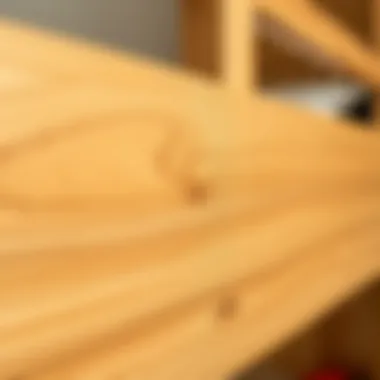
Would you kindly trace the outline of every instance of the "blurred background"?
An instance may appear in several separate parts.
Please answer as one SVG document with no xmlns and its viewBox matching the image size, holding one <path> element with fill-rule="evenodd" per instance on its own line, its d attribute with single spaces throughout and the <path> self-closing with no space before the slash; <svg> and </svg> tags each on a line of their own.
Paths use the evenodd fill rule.
<svg viewBox="0 0 380 380">
<path fill-rule="evenodd" d="M 190 29 L 196 28 L 203 31 L 197 34 L 198 39 L 206 40 L 210 38 L 209 32 L 212 28 L 215 0 L 65 0 L 0 0 L 0 14 L 23 19 L 97 40 L 140 53 L 171 61 L 176 61 L 183 57 L 184 45 L 183 32 L 189 22 L 189 17 L 181 17 L 181 9 L 191 8 L 195 20 L 191 20 Z M 290 53 L 279 44 L 264 38 L 259 38 L 262 80 L 265 85 L 304 80 L 321 80 L 331 77 L 329 73 L 301 57 Z M 373 36 L 370 23 L 372 0 L 312 0 L 324 8 L 352 31 L 365 43 L 370 43 Z M 186 54 L 186 62 L 201 69 L 210 69 L 212 57 L 206 55 L 211 55 L 213 51 L 198 53 L 192 45 L 192 55 Z M 202 49 L 203 44 L 199 40 L 198 49 Z M 197 12 L 205 16 L 200 17 Z M 205 27 L 204 22 L 210 26 Z"/>
<path fill-rule="evenodd" d="M 178 27 L 179 21 L 178 16 L 179 1 L 172 0 L 46 0 L 0 0 L 0 15 L 9 16 L 31 21 L 43 25 L 67 31 L 131 50 L 144 54 L 156 56 L 169 61 L 178 59 Z"/>
<path fill-rule="evenodd" d="M 217 0 L 53 0 L 0 0 L 0 15 L 28 21 L 47 27 L 64 31 L 136 53 L 166 61 L 184 64 L 186 68 L 212 74 L 217 71 L 215 47 L 219 42 L 216 38 Z M 368 91 L 356 83 L 348 82 L 327 69 L 316 64 L 315 56 L 311 59 L 286 48 L 283 43 L 261 35 L 257 42 L 260 60 L 259 66 L 262 88 L 275 96 L 300 103 L 319 112 L 336 115 L 352 115 L 352 103 L 360 101 L 368 108 Z M 372 44 L 374 34 L 371 28 L 371 12 L 373 0 L 311 0 L 329 13 L 340 23 L 349 29 L 365 44 Z"/>
</svg>

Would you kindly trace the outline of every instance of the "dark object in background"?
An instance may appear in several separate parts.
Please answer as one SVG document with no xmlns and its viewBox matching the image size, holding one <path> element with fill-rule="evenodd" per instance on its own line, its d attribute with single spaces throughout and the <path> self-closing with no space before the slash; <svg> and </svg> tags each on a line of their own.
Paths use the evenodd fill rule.
<svg viewBox="0 0 380 380">
<path fill-rule="evenodd" d="M 343 111 L 343 115 L 341 116 L 357 121 L 362 122 L 366 122 L 370 123 L 373 119 L 373 110 L 372 106 L 373 102 L 373 95 L 370 93 L 365 93 L 358 98 L 354 103 L 347 107 L 347 109 Z"/>
</svg>

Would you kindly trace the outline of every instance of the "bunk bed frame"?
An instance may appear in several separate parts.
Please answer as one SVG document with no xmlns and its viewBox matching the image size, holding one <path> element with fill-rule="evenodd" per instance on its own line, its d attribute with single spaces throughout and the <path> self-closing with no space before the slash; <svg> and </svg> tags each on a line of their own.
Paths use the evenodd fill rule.
<svg viewBox="0 0 380 380">
<path fill-rule="evenodd" d="M 308 0 L 219 0 L 221 33 L 220 78 L 212 79 L 99 47 L 2 19 L 0 25 L 0 137 L 1 143 L 0 318 L 0 379 L 45 380 L 177 379 L 186 380 L 224 380 L 250 363 L 256 363 L 378 280 L 380 236 L 380 136 L 376 128 L 364 130 L 348 120 L 334 120 L 261 96 L 256 86 L 258 74 L 252 32 L 252 14 L 267 14 L 330 56 L 335 64 L 377 90 L 380 80 L 377 51 L 370 51 Z"/>
</svg>

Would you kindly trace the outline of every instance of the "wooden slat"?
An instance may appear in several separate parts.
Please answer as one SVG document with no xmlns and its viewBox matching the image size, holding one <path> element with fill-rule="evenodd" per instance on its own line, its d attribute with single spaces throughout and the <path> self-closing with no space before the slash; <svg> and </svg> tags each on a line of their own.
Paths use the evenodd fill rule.
<svg viewBox="0 0 380 380">
<path fill-rule="evenodd" d="M 319 8 L 309 0 L 293 0 L 289 1 L 277 0 L 261 0 L 255 3 L 264 13 L 272 17 L 291 30 L 295 32 L 295 36 L 290 36 L 288 42 L 282 37 L 282 41 L 285 45 L 294 43 L 293 37 L 304 39 L 309 45 L 310 51 L 306 54 L 314 55 L 312 49 L 318 49 L 318 53 L 326 56 L 331 59 L 330 65 L 356 75 L 357 79 L 375 87 L 380 87 L 380 72 L 378 55 L 373 52 L 358 41 L 352 33 L 337 24 L 337 21 L 326 12 Z M 281 34 L 276 36 L 281 39 Z"/>
<path fill-rule="evenodd" d="M 254 11 L 251 0 L 232 1 L 228 0 L 210 0 L 206 2 L 199 0 L 181 0 L 181 42 L 182 58 L 188 69 L 195 69 L 220 76 L 232 87 L 249 91 L 257 78 L 258 61 L 254 30 Z"/>
<path fill-rule="evenodd" d="M 82 353 L 75 353 L 61 362 L 41 370 L 26 378 L 42 380 L 77 378 L 85 380 L 102 380 L 117 377 L 144 380 L 152 378 L 166 380 L 184 379 L 216 380 L 227 378 L 244 365 L 258 360 L 273 350 L 279 339 L 283 340 L 304 329 L 343 302 L 346 298 L 360 291 L 378 275 L 378 261 L 376 257 L 379 245 L 378 224 L 369 229 L 352 235 L 330 245 L 322 245 L 314 251 L 310 250 L 303 258 L 264 277 L 235 286 L 227 287 L 206 297 L 198 304 L 189 305 L 168 319 L 162 318 L 161 323 L 148 325 L 146 331 L 136 331 L 133 335 L 122 329 Z M 364 253 L 360 258 L 358 252 Z"/>
<path fill-rule="evenodd" d="M 258 56 L 253 54 L 255 40 L 253 31 L 254 9 L 252 5 L 252 0 L 221 0 L 221 11 L 222 15 L 221 22 L 221 42 L 222 46 L 221 50 L 222 56 L 221 60 L 222 72 L 222 77 L 231 88 L 250 91 L 253 84 L 253 75 L 256 71 Z"/>
<path fill-rule="evenodd" d="M 108 375 L 109 366 L 145 378 L 148 366 L 164 379 L 170 379 L 169 372 L 201 379 L 222 374 L 250 356 L 258 358 L 307 323 L 357 290 L 377 272 L 379 259 L 371 254 L 378 249 L 380 135 L 376 132 L 365 132 L 346 122 L 331 120 L 241 91 L 230 91 L 224 86 L 139 60 L 39 32 L 2 23 L 0 29 L 0 57 L 41 75 L 45 72 L 62 81 L 29 100 L 23 97 L 4 97 L 0 103 L 1 144 L 0 167 L 0 191 L 3 209 L 15 211 L 11 222 L 1 221 L 0 242 L 0 375 L 5 378 L 53 373 L 65 362 L 63 374 L 87 373 L 87 359 L 103 374 Z M 127 208 L 121 207 L 105 219 L 103 213 L 88 213 L 85 226 L 78 222 L 77 212 L 82 209 L 83 195 L 90 198 L 100 193 L 125 196 L 133 183 L 136 194 L 151 189 L 148 198 L 159 193 L 171 201 L 188 190 L 180 186 L 182 175 L 193 184 L 201 184 L 208 200 L 192 207 L 186 202 L 178 202 L 170 211 L 131 219 Z M 223 325 L 207 324 L 215 303 L 233 293 L 245 300 L 245 292 L 238 287 L 245 280 L 256 282 L 249 290 L 247 313 L 228 329 Z M 161 362 L 155 355 L 155 342 L 140 340 L 148 324 L 164 334 L 158 341 L 159 350 L 167 361 Z M 278 300 L 289 313 L 282 325 L 281 316 L 257 304 L 257 297 L 270 303 Z M 129 340 L 140 364 L 135 368 L 133 352 L 124 357 L 124 343 Z M 273 282 L 266 275 L 282 278 L 277 271 L 281 265 L 291 265 L 280 282 Z M 302 290 L 299 296 L 286 298 L 281 291 Z M 321 293 L 320 273 L 328 273 L 331 281 L 323 280 L 326 287 Z M 247 325 L 252 326 L 251 315 L 259 315 L 256 328 L 248 333 Z M 67 215 L 53 206 L 63 197 Z M 187 361 L 199 358 L 197 366 L 188 372 Z M 178 154 L 178 146 L 188 154 L 190 164 Z M 172 323 L 174 337 L 163 326 Z M 227 307 L 222 302 L 222 315 L 230 314 Z M 168 187 L 164 192 L 158 184 L 163 180 Z M 107 347 L 110 353 L 97 361 Z M 310 299 L 305 308 L 299 300 Z M 270 311 L 274 317 L 260 319 Z M 116 197 L 116 207 L 122 204 L 121 198 Z M 139 157 L 136 166 L 127 164 Z M 93 120 L 102 121 L 101 129 Z M 17 196 L 18 204 L 9 202 Z M 263 281 L 259 291 L 255 285 Z M 133 343 L 129 334 L 136 334 Z"/>
<path fill-rule="evenodd" d="M 13 371 L 33 367 L 66 350 L 107 333 L 118 323 L 130 328 L 164 310 L 202 296 L 211 290 L 254 274 L 268 265 L 275 265 L 308 247 L 330 235 L 340 234 L 378 215 L 378 195 L 379 135 L 345 127 L 345 123 L 332 121 L 252 96 L 244 97 L 210 90 L 212 95 L 204 105 L 209 116 L 214 108 L 228 120 L 227 126 L 237 133 L 221 151 L 221 145 L 209 158 L 221 160 L 207 178 L 214 197 L 225 196 L 236 186 L 241 189 L 236 193 L 242 205 L 237 210 L 213 208 L 180 214 L 180 219 L 159 219 L 151 225 L 144 220 L 134 226 L 111 223 L 104 229 L 59 228 L 25 224 L 2 230 L 0 265 L 1 288 L 9 290 L 0 297 L 2 322 L 1 369 L 10 376 Z M 224 237 L 210 250 L 210 240 L 213 236 Z M 252 209 L 244 202 L 245 197 L 255 200 Z M 133 277 L 147 279 L 136 287 Z M 252 129 L 251 125 L 266 125 L 266 130 Z M 172 89 L 168 91 L 180 100 L 181 95 Z M 110 302 L 106 308 L 101 298 L 106 296 Z M 149 243 L 148 235 L 158 239 Z M 39 278 L 41 267 L 46 274 Z M 273 245 L 273 241 L 281 241 L 281 245 Z M 195 283 L 193 273 L 198 273 Z"/>
<path fill-rule="evenodd" d="M 27 371 L 52 357 L 56 358 L 93 340 L 111 333 L 116 326 L 122 324 L 123 328 L 134 330 L 141 324 L 166 310 L 190 303 L 214 290 L 247 278 L 255 278 L 257 274 L 293 260 L 320 243 L 344 239 L 350 234 L 376 222 L 378 197 L 341 201 L 317 201 L 307 207 L 303 205 L 283 200 L 287 205 L 282 217 L 271 216 L 274 200 L 248 210 L 248 205 L 230 211 L 217 208 L 204 212 L 181 214 L 179 219 L 160 220 L 150 226 L 146 221 L 131 227 L 117 225 L 95 230 L 90 234 L 82 228 L 63 231 L 50 231 L 49 237 L 33 236 L 26 239 L 17 247 L 17 241 L 3 238 L 2 246 L 5 251 L 1 257 L 1 287 L 5 292 L 1 295 L 0 334 L 2 344 L 0 348 L 1 375 L 14 376 L 17 371 Z M 281 245 L 273 246 L 273 239 L 281 240 Z M 43 267 L 45 275 L 40 276 Z"/>
<path fill-rule="evenodd" d="M 152 199 L 152 189 L 163 188 L 162 199 L 182 199 L 180 192 L 186 192 L 188 186 L 200 184 L 213 194 L 245 188 L 251 179 L 248 174 L 252 169 L 247 163 L 252 162 L 254 147 L 267 139 L 258 128 L 252 128 L 253 125 L 265 125 L 267 136 L 279 135 L 285 143 L 302 138 L 308 140 L 303 127 L 307 125 L 314 130 L 314 146 L 324 146 L 326 141 L 337 143 L 349 142 L 358 147 L 363 157 L 377 154 L 377 140 L 365 137 L 347 123 L 329 122 L 306 112 L 298 111 L 275 102 L 263 101 L 253 94 L 251 99 L 224 91 L 223 86 L 213 84 L 175 70 L 148 63 L 122 54 L 114 54 L 60 37 L 49 37 L 42 32 L 26 28 L 19 28 L 12 24 L 4 23 L 0 31 L 0 56 L 38 72 L 47 71 L 72 80 L 67 83 L 43 88 L 29 100 L 28 96 L 2 99 L 0 117 L 3 159 L 0 163 L 3 175 L 0 179 L 0 186 L 3 197 L 3 207 L 16 206 L 44 207 L 42 200 L 48 205 L 61 204 L 64 208 L 73 210 L 85 205 L 83 194 L 95 205 L 97 200 L 106 200 L 105 204 L 131 205 L 137 198 L 124 199 L 120 196 L 131 183 L 130 179 L 135 178 L 136 193 L 147 194 Z M 102 140 L 131 152 L 144 145 L 138 154 L 146 168 L 140 172 L 122 165 L 115 151 L 110 154 L 101 156 L 101 170 L 88 171 L 85 165 L 86 160 L 99 160 L 98 150 Z M 72 160 L 80 155 L 66 153 L 75 151 L 79 146 L 82 154 L 76 170 Z M 175 164 L 179 145 L 185 157 L 182 164 Z M 64 166 L 73 168 L 65 170 L 67 182 L 64 188 L 60 180 Z M 278 114 L 272 110 L 277 108 L 283 124 L 293 128 L 278 128 Z M 139 182 L 142 173 L 146 173 L 146 182 Z M 345 133 L 338 132 L 343 127 L 351 128 Z M 156 165 L 156 155 L 164 158 Z M 22 173 L 28 165 L 28 178 Z M 152 140 L 147 147 L 147 133 Z M 131 127 L 127 130 L 123 129 L 124 124 Z M 91 189 L 97 188 L 98 196 Z M 127 169 L 132 177 L 125 175 Z M 131 163 L 135 159 L 130 155 Z"/>
</svg>

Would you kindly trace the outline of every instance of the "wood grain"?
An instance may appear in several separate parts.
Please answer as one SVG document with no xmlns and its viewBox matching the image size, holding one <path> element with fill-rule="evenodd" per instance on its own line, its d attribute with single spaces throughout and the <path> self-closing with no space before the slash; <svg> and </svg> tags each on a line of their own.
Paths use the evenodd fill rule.
<svg viewBox="0 0 380 380">
<path fill-rule="evenodd" d="M 0 26 L 0 66 L 23 67 L 36 82 L 9 80 L 0 95 L 0 218 L 0 379 L 111 379 L 117 377 L 139 379 L 219 379 L 253 360 L 258 360 L 378 277 L 380 194 L 380 134 L 377 130 L 366 131 L 351 123 L 327 118 L 244 91 L 233 91 L 221 81 L 213 81 L 115 52 L 3 21 Z"/>
<path fill-rule="evenodd" d="M 187 379 L 221 379 L 236 371 L 240 366 L 253 360 L 257 360 L 273 348 L 273 343 L 280 336 L 285 337 L 304 328 L 327 311 L 339 304 L 341 299 L 363 288 L 378 273 L 375 266 L 378 243 L 377 227 L 369 240 L 368 230 L 362 238 L 346 239 L 342 246 L 332 248 L 334 253 L 325 247 L 317 253 L 309 252 L 309 256 L 291 264 L 289 268 L 283 268 L 262 282 L 256 280 L 237 288 L 231 287 L 204 300 L 200 306 L 192 311 L 186 309 L 182 315 L 166 324 L 163 330 L 153 330 L 150 335 L 144 335 L 135 344 L 133 336 L 117 333 L 110 346 L 102 345 L 97 354 L 94 345 L 85 358 L 76 356 L 58 366 L 39 373 L 35 378 L 42 379 L 61 379 L 69 378 L 98 379 L 118 377 L 126 378 L 147 379 L 154 377 L 165 379 L 174 379 L 180 377 Z M 225 302 L 232 302 L 232 312 L 225 317 L 219 314 L 219 307 Z M 367 253 L 366 258 L 359 258 L 356 251 L 359 247 Z M 147 365 L 147 357 L 151 358 Z"/>
</svg>

